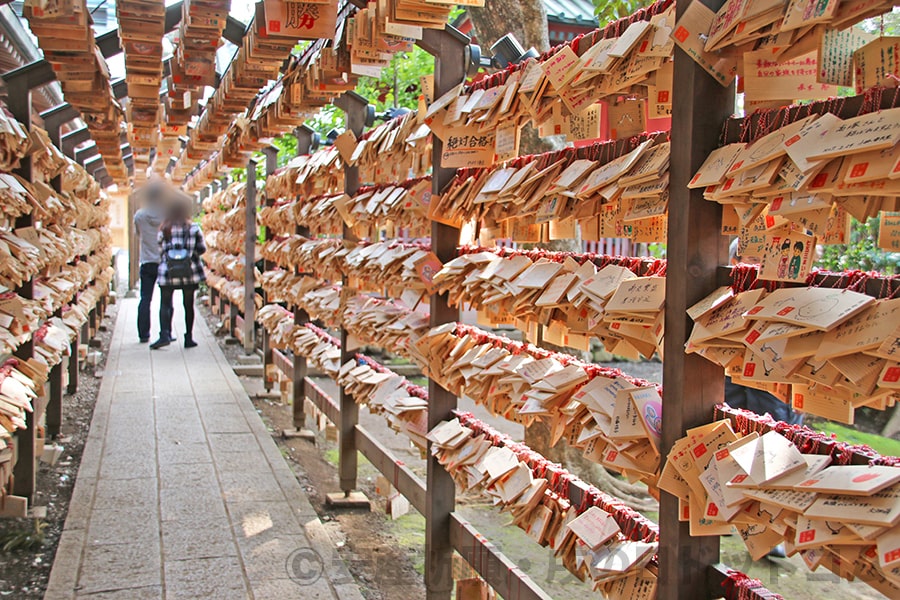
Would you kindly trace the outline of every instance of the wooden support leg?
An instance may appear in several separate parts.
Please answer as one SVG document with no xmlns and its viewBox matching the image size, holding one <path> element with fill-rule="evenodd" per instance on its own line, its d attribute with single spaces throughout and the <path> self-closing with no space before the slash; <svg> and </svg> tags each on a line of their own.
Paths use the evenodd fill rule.
<svg viewBox="0 0 900 600">
<path fill-rule="evenodd" d="M 305 425 L 305 414 L 304 407 L 306 396 L 306 390 L 307 362 L 305 357 L 295 354 L 293 358 L 293 365 L 292 382 L 293 390 L 292 399 L 293 425 L 297 431 L 301 430 Z M 298 309 L 294 311 L 294 321 L 296 325 L 302 325 L 308 322 L 308 316 L 305 310 Z"/>
<path fill-rule="evenodd" d="M 68 379 L 67 392 L 74 395 L 77 391 L 79 382 L 79 347 L 81 336 L 81 332 L 76 332 L 75 339 L 71 342 L 70 351 L 70 356 L 68 368 Z"/>
<path fill-rule="evenodd" d="M 49 399 L 45 415 L 45 427 L 47 439 L 55 439 L 60 435 L 61 431 L 63 390 L 63 366 L 61 361 L 51 369 L 49 376 Z"/>
<path fill-rule="evenodd" d="M 427 485 L 426 511 L 425 572 L 426 600 L 450 600 L 453 586 L 452 565 L 453 548 L 450 535 L 451 515 L 455 508 L 455 485 L 453 480 L 432 454 L 428 452 L 426 481 Z M 437 98 L 465 79 L 464 47 L 468 44 L 469 39 L 449 27 L 443 31 L 429 30 L 419 45 L 435 58 L 435 72 L 434 91 Z M 452 418 L 452 412 L 457 406 L 457 397 L 430 379 L 428 384 L 429 392 L 428 425 L 429 430 L 442 421 Z M 431 230 L 432 250 L 443 263 L 454 258 L 459 240 L 459 230 L 433 221 Z M 458 310 L 450 307 L 446 293 L 440 296 L 431 296 L 430 325 L 434 326 L 458 320 Z M 432 191 L 436 196 L 455 175 L 455 170 L 440 167 L 442 143 L 435 137 L 432 156 L 433 166 Z"/>
<path fill-rule="evenodd" d="M 358 454 L 356 443 L 356 426 L 358 422 L 358 406 L 353 398 L 342 386 L 340 392 L 340 423 L 337 424 L 339 432 L 339 476 L 341 493 L 328 495 L 328 502 L 331 506 L 369 508 L 369 503 L 363 494 L 353 491 L 357 488 Z M 359 138 L 365 128 L 368 103 L 365 99 L 353 92 L 347 92 L 335 101 L 335 105 L 342 109 L 346 116 L 348 130 Z M 354 166 L 345 168 L 345 193 L 350 196 L 355 195 L 360 186 L 359 179 L 359 168 Z M 347 351 L 347 332 L 341 328 L 341 358 L 342 364 L 353 358 L 354 353 Z M 343 230 L 344 239 L 356 239 L 345 223 Z M 344 286 L 348 282 L 344 276 Z"/>
<path fill-rule="evenodd" d="M 717 147 L 722 124 L 732 112 L 734 103 L 734 88 L 721 86 L 684 52 L 676 47 L 671 142 L 678 151 L 672 153 L 668 234 L 668 254 L 665 317 L 666 326 L 665 343 L 662 454 L 666 455 L 677 440 L 683 437 L 687 429 L 710 422 L 713 405 L 724 400 L 724 369 L 695 354 L 685 355 L 684 346 L 691 329 L 686 309 L 716 289 L 717 266 L 727 262 L 728 253 L 725 238 L 720 235 L 721 205 L 703 200 L 703 190 L 688 190 L 687 183 L 711 151 Z M 660 503 L 659 525 L 662 532 L 659 554 L 659 600 L 699 599 L 721 596 L 708 587 L 709 566 L 719 561 L 719 537 L 690 537 L 689 524 L 679 521 L 678 499 L 663 492 Z M 724 3 L 720 0 L 703 0 L 714 11 Z M 682 2 L 675 7 L 679 18 L 690 3 Z"/>
</svg>

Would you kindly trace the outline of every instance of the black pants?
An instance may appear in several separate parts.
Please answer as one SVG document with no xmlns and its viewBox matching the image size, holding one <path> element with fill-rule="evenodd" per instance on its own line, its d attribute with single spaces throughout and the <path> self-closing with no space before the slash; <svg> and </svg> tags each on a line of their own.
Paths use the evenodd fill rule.
<svg viewBox="0 0 900 600">
<path fill-rule="evenodd" d="M 161 334 L 161 339 L 165 339 L 172 340 L 172 321 L 174 308 L 173 303 L 173 297 L 175 289 L 181 289 L 183 298 L 183 306 L 185 314 L 185 339 L 192 339 L 192 332 L 194 320 L 194 295 L 197 288 L 196 284 L 187 286 L 160 286 L 161 294 L 160 312 Z"/>
<path fill-rule="evenodd" d="M 151 332 L 151 304 L 158 273 L 158 263 L 145 263 L 140 265 L 139 273 L 140 277 L 140 300 L 138 310 L 138 315 L 137 326 L 140 339 L 149 339 Z"/>
</svg>

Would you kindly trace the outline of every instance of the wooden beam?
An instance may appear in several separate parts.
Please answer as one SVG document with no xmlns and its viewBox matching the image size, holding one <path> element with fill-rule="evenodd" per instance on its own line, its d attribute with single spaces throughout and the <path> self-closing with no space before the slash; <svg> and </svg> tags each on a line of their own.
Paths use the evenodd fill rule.
<svg viewBox="0 0 900 600">
<path fill-rule="evenodd" d="M 418 512 L 425 514 L 427 493 L 424 482 L 409 468 L 362 426 L 357 425 L 355 429 L 355 441 L 359 450 L 391 483 L 410 503 Z"/>
<path fill-rule="evenodd" d="M 31 90 L 56 80 L 56 75 L 52 67 L 48 61 L 41 59 L 4 73 L 0 77 L 2 77 L 11 91 L 13 88 Z M 14 82 L 21 82 L 19 85 Z"/>
<path fill-rule="evenodd" d="M 87 127 L 83 127 L 68 133 L 61 137 L 61 149 L 64 154 L 74 159 L 75 149 L 76 146 L 91 139 L 90 133 Z"/>
<path fill-rule="evenodd" d="M 14 442 L 16 462 L 13 468 L 13 476 L 12 493 L 25 498 L 29 504 L 33 504 L 36 485 L 36 436 L 38 423 L 34 412 L 30 411 L 25 414 L 25 428 L 16 432 Z M 49 68 L 47 61 L 39 61 L 3 75 L 7 85 L 7 107 L 13 117 L 21 123 L 26 132 L 30 132 L 32 128 L 32 91 L 45 69 L 41 62 Z M 13 172 L 27 182 L 33 182 L 32 157 L 24 156 Z M 34 341 L 33 337 L 15 349 L 15 356 L 26 361 L 34 356 Z M 34 295 L 33 278 L 30 278 L 14 291 L 24 299 L 33 299 Z M 34 225 L 33 215 L 27 214 L 17 218 L 14 223 L 14 227 L 28 227 Z"/>
<path fill-rule="evenodd" d="M 78 163 L 84 167 L 87 160 L 91 158 L 99 155 L 99 147 L 95 144 L 94 144 L 75 152 L 74 160 Z"/>
<path fill-rule="evenodd" d="M 662 455 L 666 456 L 675 442 L 684 436 L 686 429 L 710 422 L 713 406 L 724 400 L 724 372 L 721 367 L 695 354 L 685 354 L 684 347 L 691 327 L 685 310 L 717 288 L 716 271 L 718 266 L 727 262 L 728 250 L 725 238 L 720 235 L 721 206 L 703 199 L 703 190 L 688 190 L 687 185 L 690 177 L 717 146 L 721 125 L 731 115 L 734 105 L 734 88 L 720 85 L 683 51 L 676 47 L 673 99 L 672 146 L 679 151 L 671 153 L 667 272 L 673 276 L 667 278 L 665 317 L 664 406 Z M 662 492 L 660 504 L 659 523 L 661 534 L 659 553 L 659 600 L 699 599 L 713 597 L 709 587 L 708 566 L 719 561 L 719 537 L 690 538 L 689 524 L 679 521 L 678 498 Z M 703 0 L 715 12 L 721 5 L 723 0 Z M 679 19 L 690 2 L 676 4 Z"/>
<path fill-rule="evenodd" d="M 452 572 L 453 545 L 451 539 L 451 516 L 455 508 L 455 485 L 452 478 L 432 454 L 428 452 L 426 481 L 428 492 L 428 503 L 426 509 L 426 562 L 425 571 L 426 599 L 431 600 L 449 600 L 454 583 Z M 435 61 L 434 78 L 435 97 L 439 97 L 465 80 L 466 69 L 464 51 L 469 39 L 448 25 L 443 31 L 427 30 L 419 45 L 433 56 Z M 440 423 L 453 418 L 453 412 L 457 407 L 457 396 L 441 387 L 434 379 L 429 379 L 428 387 L 429 395 L 428 426 L 429 431 Z M 459 238 L 459 230 L 434 221 L 431 226 L 432 250 L 444 264 L 455 257 Z M 459 310 L 450 306 L 447 293 L 431 296 L 430 323 L 431 327 L 458 320 Z M 435 196 L 455 177 L 456 170 L 440 167 L 443 145 L 436 137 L 433 144 L 432 161 L 433 166 L 432 191 Z"/>
<path fill-rule="evenodd" d="M 354 431 L 358 421 L 358 406 L 352 396 L 341 385 L 340 398 L 341 419 L 338 425 L 339 433 L 339 469 L 340 489 L 347 495 L 357 488 L 358 458 Z M 345 113 L 347 128 L 359 139 L 364 130 L 368 101 L 357 93 L 350 91 L 334 100 L 334 104 Z M 360 187 L 358 166 L 345 166 L 344 192 L 352 198 Z M 354 358 L 354 353 L 348 350 L 348 333 L 342 326 L 341 331 L 341 365 Z M 355 239 L 351 229 L 344 222 L 343 239 Z M 347 286 L 347 277 L 343 276 L 343 286 Z"/>
<path fill-rule="evenodd" d="M 118 28 L 114 28 L 100 35 L 95 37 L 95 43 L 101 54 L 105 58 L 109 58 L 123 52 L 123 47 L 122 49 Z"/>
<path fill-rule="evenodd" d="M 49 134 L 51 129 L 57 129 L 62 125 L 71 121 L 81 116 L 80 112 L 67 102 L 39 113 L 41 118 L 45 123 L 45 127 Z M 53 143 L 59 147 L 60 140 L 56 139 Z"/>
<path fill-rule="evenodd" d="M 95 43 L 104 58 L 109 58 L 123 52 L 118 28 L 114 28 L 95 37 Z M 248 28 L 244 23 L 229 15 L 226 21 L 226 25 L 222 37 L 236 46 L 240 46 Z M 169 33 L 175 30 L 182 20 L 182 3 L 180 1 L 166 7 L 165 26 L 165 33 Z"/>
</svg>

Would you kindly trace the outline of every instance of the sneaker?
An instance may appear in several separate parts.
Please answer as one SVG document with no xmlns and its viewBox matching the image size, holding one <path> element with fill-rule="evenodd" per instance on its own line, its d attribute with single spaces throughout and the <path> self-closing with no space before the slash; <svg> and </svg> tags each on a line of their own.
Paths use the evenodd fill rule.
<svg viewBox="0 0 900 600">
<path fill-rule="evenodd" d="M 185 338 L 184 345 L 185 348 L 193 348 L 197 346 L 198 344 L 191 338 Z"/>
<path fill-rule="evenodd" d="M 157 349 L 162 348 L 171 344 L 171 340 L 165 339 L 166 338 L 161 338 L 149 346 L 153 350 Z"/>
<path fill-rule="evenodd" d="M 138 339 L 140 343 L 143 344 L 149 343 L 149 337 L 142 337 Z"/>
</svg>

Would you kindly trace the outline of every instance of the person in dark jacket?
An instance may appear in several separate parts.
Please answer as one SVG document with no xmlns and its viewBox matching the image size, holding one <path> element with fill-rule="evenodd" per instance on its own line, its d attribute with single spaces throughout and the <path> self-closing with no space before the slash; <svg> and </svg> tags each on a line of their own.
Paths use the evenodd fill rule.
<svg viewBox="0 0 900 600">
<path fill-rule="evenodd" d="M 133 218 L 135 233 L 139 242 L 140 297 L 137 324 L 140 343 L 149 343 L 151 332 L 151 305 L 158 275 L 160 249 L 158 239 L 158 235 L 165 211 L 164 202 L 166 195 L 165 186 L 158 182 L 152 182 L 139 191 L 142 207 L 136 211 Z"/>
<path fill-rule="evenodd" d="M 190 222 L 190 206 L 184 201 L 173 202 L 158 234 L 161 251 L 159 268 L 157 281 L 161 291 L 160 315 L 161 331 L 160 338 L 150 346 L 153 350 L 168 346 L 172 341 L 170 332 L 173 315 L 173 296 L 176 289 L 181 289 L 185 316 L 185 331 L 184 342 L 185 348 L 191 348 L 197 345 L 192 336 L 194 317 L 194 295 L 200 283 L 206 279 L 200 256 L 206 252 L 206 248 L 202 232 L 197 224 Z"/>
</svg>

